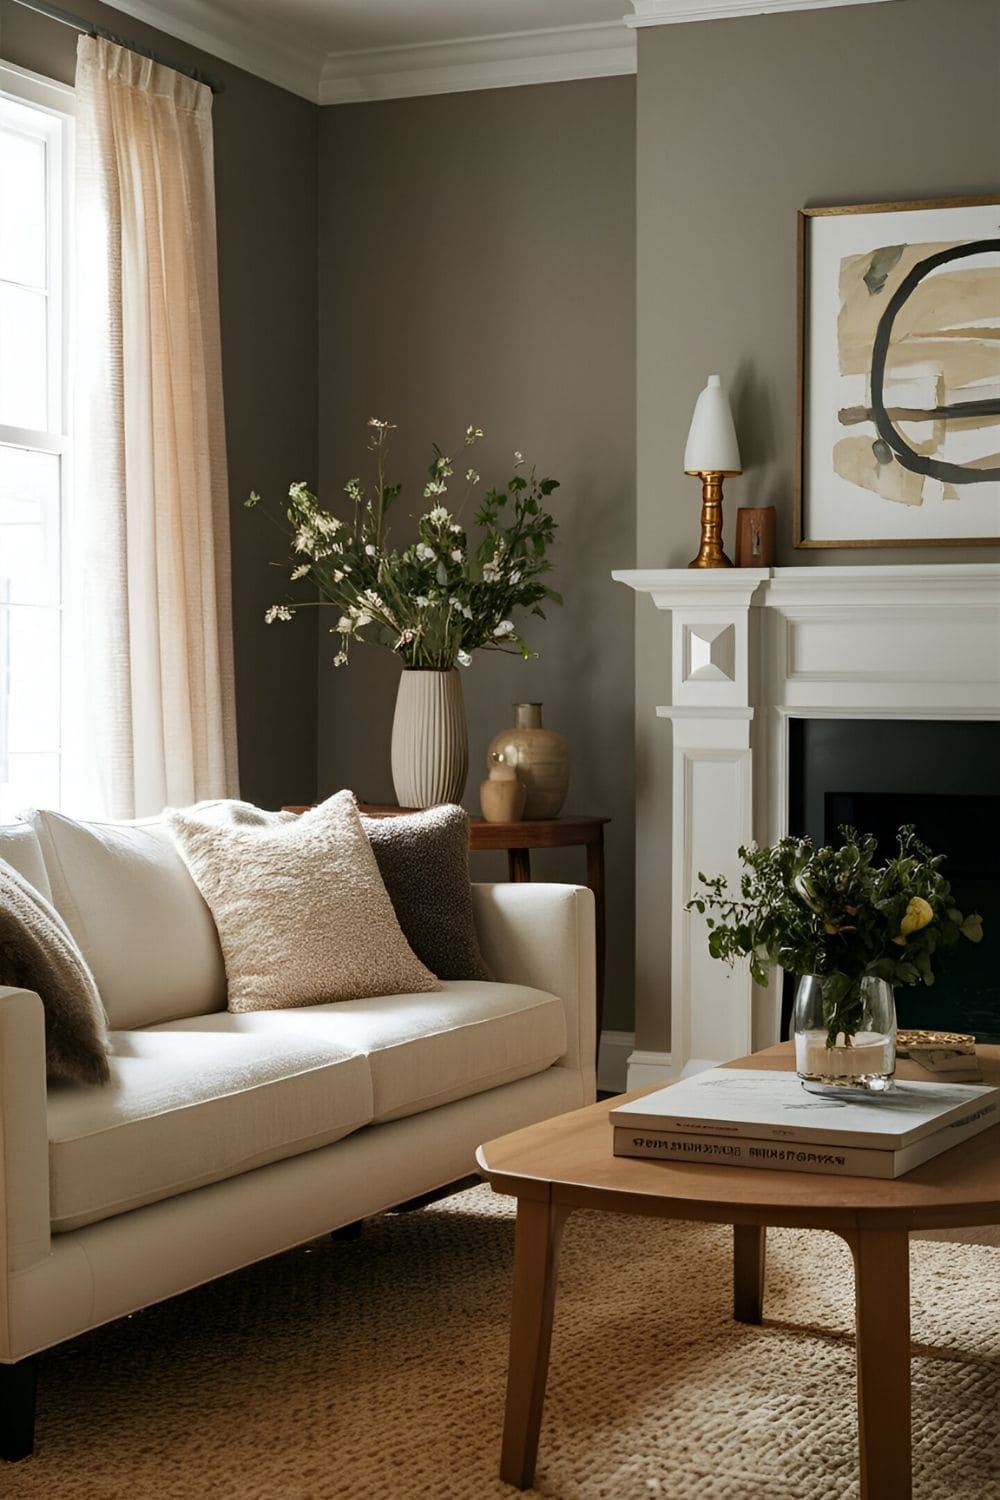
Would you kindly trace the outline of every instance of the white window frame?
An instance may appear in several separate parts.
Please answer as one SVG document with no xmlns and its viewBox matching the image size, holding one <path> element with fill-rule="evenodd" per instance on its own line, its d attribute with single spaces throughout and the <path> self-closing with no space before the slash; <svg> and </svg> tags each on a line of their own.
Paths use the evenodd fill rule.
<svg viewBox="0 0 1000 1500">
<path fill-rule="evenodd" d="M 58 761 L 61 802 L 65 783 L 65 671 L 66 641 L 64 604 L 69 566 L 66 547 L 71 500 L 71 475 L 70 454 L 72 397 L 71 264 L 67 249 L 71 241 L 73 133 L 76 100 L 73 88 L 0 59 L 0 96 L 31 106 L 53 117 L 53 130 L 47 138 L 47 182 L 46 186 L 47 252 L 48 425 L 43 431 L 0 424 L 0 444 L 58 455 L 60 462 L 59 533 L 60 572 L 58 610 L 60 643 L 60 693 Z"/>
</svg>

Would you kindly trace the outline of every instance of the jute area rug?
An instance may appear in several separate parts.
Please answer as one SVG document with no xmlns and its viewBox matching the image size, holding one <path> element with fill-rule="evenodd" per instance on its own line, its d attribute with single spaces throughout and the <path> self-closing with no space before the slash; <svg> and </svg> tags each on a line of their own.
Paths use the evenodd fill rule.
<svg viewBox="0 0 1000 1500">
<path fill-rule="evenodd" d="M 37 1456 L 0 1474 L 0 1493 L 22 1500 L 203 1500 L 478 1500 L 517 1494 L 497 1479 L 513 1244 L 513 1204 L 479 1186 L 420 1211 L 368 1221 L 359 1241 L 322 1240 L 74 1341 L 43 1360 Z M 566 1233 L 535 1494 L 565 1500 L 850 1500 L 858 1495 L 851 1261 L 845 1245 L 831 1234 L 770 1231 L 764 1324 L 737 1326 L 730 1315 L 731 1230 L 588 1213 L 571 1216 Z M 1000 1500 L 1000 1249 L 914 1241 L 912 1247 L 915 1500 Z"/>
</svg>

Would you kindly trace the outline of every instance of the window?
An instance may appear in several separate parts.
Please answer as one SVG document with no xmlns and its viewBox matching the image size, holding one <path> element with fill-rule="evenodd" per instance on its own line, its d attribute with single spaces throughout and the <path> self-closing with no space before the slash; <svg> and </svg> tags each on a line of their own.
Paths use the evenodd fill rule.
<svg viewBox="0 0 1000 1500">
<path fill-rule="evenodd" d="M 62 786 L 62 540 L 67 517 L 69 463 L 67 206 L 69 201 L 72 91 L 0 62 L 0 821 L 29 804 L 60 806 Z"/>
</svg>

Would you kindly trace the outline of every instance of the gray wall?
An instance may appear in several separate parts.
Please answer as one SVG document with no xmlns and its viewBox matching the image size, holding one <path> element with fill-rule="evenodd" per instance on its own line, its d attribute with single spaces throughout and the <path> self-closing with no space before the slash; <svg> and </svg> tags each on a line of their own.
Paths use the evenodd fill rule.
<svg viewBox="0 0 1000 1500">
<path fill-rule="evenodd" d="M 682 475 L 683 446 L 694 400 L 709 371 L 719 371 L 731 389 L 746 473 L 726 483 L 726 541 L 731 544 L 737 505 L 774 504 L 778 508 L 779 564 L 798 565 L 982 561 L 1000 556 L 998 549 L 793 550 L 791 526 L 795 431 L 796 211 L 804 206 L 996 192 L 1000 179 L 1000 7 L 995 0 L 908 0 L 905 4 L 876 4 L 640 30 L 637 108 L 638 302 L 638 563 L 644 567 L 684 567 L 697 550 L 699 483 Z M 663 921 L 669 902 L 690 894 L 670 891 L 668 849 L 669 728 L 653 716 L 667 689 L 663 659 L 664 627 L 647 598 L 637 604 L 637 759 L 638 885 L 637 1041 L 643 1049 L 668 1047 L 668 960 Z"/>
<path fill-rule="evenodd" d="M 279 496 L 291 479 L 315 473 L 317 440 L 316 211 L 317 107 L 92 0 L 75 0 L 66 7 L 127 37 L 160 49 L 169 59 L 198 66 L 225 85 L 214 101 L 222 342 L 232 519 L 233 591 L 240 771 L 243 796 L 267 806 L 311 799 L 315 791 L 316 696 L 315 691 L 316 621 L 305 615 L 283 629 L 263 625 L 263 609 L 285 591 L 268 564 L 277 555 L 275 536 L 261 516 L 248 514 L 241 504 L 251 488 Z M 71 84 L 75 69 L 76 32 L 4 0 L 0 0 L 0 53 L 8 61 Z"/>
<path fill-rule="evenodd" d="M 452 453 L 469 423 L 484 426 L 488 440 L 475 448 L 475 466 L 490 480 L 507 481 L 514 449 L 562 483 L 553 500 L 560 527 L 553 556 L 564 605 L 524 632 L 540 656 L 531 662 L 483 652 L 463 674 L 472 755 L 466 805 L 476 812 L 487 741 L 511 720 L 514 700 L 542 700 L 544 723 L 566 734 L 573 761 L 567 811 L 608 815 L 609 954 L 606 1025 L 631 1026 L 633 930 L 633 653 L 631 600 L 608 574 L 634 561 L 634 80 L 619 78 L 330 108 L 322 111 L 320 157 L 320 483 L 328 503 L 364 462 L 365 420 L 373 414 L 398 423 L 392 471 L 406 482 L 394 534 L 406 538 L 406 512 L 422 509 L 420 492 L 433 440 Z M 399 663 L 387 652 L 357 649 L 347 670 L 329 666 L 337 642 L 320 630 L 319 792 L 350 785 L 367 800 L 393 800 L 387 753 Z M 583 880 L 582 850 L 536 855 L 535 869 L 547 878 Z M 497 856 L 478 855 L 474 872 L 484 879 L 505 871 Z"/>
</svg>

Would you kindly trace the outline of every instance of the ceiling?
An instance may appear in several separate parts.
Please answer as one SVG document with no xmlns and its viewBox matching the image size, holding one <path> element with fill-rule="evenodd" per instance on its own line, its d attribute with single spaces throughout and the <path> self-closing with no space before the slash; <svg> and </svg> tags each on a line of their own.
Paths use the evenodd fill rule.
<svg viewBox="0 0 1000 1500">
<path fill-rule="evenodd" d="M 115 8 L 319 104 L 331 104 L 635 73 L 636 66 L 635 27 L 843 4 L 853 0 L 110 0 Z"/>
</svg>

